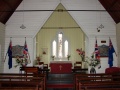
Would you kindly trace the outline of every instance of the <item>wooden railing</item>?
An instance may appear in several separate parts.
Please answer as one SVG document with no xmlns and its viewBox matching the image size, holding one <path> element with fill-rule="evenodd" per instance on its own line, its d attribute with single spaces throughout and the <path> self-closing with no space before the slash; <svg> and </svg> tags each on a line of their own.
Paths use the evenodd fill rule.
<svg viewBox="0 0 120 90">
<path fill-rule="evenodd" d="M 0 73 L 0 90 L 45 90 L 46 84 L 46 78 L 45 74 L 26 74 L 12 73 Z"/>
<path fill-rule="evenodd" d="M 109 90 L 109 88 L 115 90 L 117 89 L 118 90 L 120 89 L 120 74 L 75 74 L 75 89 L 78 90 Z"/>
</svg>

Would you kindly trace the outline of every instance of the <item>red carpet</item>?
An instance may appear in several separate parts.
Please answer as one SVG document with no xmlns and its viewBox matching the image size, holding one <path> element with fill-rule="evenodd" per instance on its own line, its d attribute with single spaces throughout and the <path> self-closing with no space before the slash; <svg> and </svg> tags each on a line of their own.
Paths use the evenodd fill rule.
<svg viewBox="0 0 120 90">
<path fill-rule="evenodd" d="M 48 83 L 47 88 L 73 88 L 75 86 L 72 84 L 49 84 Z"/>
</svg>

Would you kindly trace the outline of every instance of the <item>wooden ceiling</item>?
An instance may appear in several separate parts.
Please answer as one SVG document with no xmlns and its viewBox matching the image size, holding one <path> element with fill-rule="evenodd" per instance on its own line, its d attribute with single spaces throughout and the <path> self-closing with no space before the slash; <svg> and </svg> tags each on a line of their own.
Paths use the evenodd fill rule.
<svg viewBox="0 0 120 90">
<path fill-rule="evenodd" d="M 120 0 L 99 0 L 100 2 L 106 10 L 107 12 L 108 10 L 108 12 L 116 23 L 119 23 L 120 21 Z"/>
<path fill-rule="evenodd" d="M 7 22 L 16 9 L 22 1 L 23 0 L 0 0 L 0 22 L 2 22 L 4 24 Z"/>
<path fill-rule="evenodd" d="M 22 1 L 23 0 L 0 0 L 0 22 L 4 23 L 2 24 L 6 24 L 6 23 L 14 12 L 19 5 Z M 99 1 L 108 12 L 116 23 L 116 24 L 120 22 L 120 0 L 99 0 Z"/>
</svg>

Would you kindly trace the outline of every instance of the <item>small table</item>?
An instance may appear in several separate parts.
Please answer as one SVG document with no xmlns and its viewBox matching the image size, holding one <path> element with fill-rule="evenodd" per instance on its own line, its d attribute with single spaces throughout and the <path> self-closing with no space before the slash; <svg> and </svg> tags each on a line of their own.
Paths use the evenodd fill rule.
<svg viewBox="0 0 120 90">
<path fill-rule="evenodd" d="M 86 68 L 75 68 L 71 70 L 74 72 L 72 73 L 77 73 L 77 72 L 81 73 L 85 73 L 89 70 Z"/>
</svg>

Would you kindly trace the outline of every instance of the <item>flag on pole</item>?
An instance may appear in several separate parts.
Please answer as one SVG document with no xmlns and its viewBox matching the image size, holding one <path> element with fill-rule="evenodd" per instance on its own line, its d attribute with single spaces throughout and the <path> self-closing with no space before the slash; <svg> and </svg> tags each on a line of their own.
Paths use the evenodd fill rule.
<svg viewBox="0 0 120 90">
<path fill-rule="evenodd" d="M 8 57 L 8 61 L 9 69 L 13 68 L 12 67 L 12 42 L 10 38 L 10 41 L 7 53 L 9 58 Z"/>
<path fill-rule="evenodd" d="M 100 54 L 97 43 L 97 39 L 96 38 L 95 48 L 95 52 L 94 50 L 95 54 L 95 58 L 99 60 L 100 60 Z"/>
<path fill-rule="evenodd" d="M 31 63 L 30 58 L 30 56 L 28 50 L 26 39 L 26 36 L 25 38 L 25 42 L 23 52 L 23 57 L 27 59 L 27 63 Z"/>
<path fill-rule="evenodd" d="M 97 40 L 96 38 L 95 47 L 95 52 L 94 50 L 95 54 L 95 58 L 100 61 L 100 52 L 98 48 Z M 101 67 L 101 64 L 98 64 L 98 69 L 102 68 Z"/>
<path fill-rule="evenodd" d="M 28 47 L 27 46 L 26 39 L 25 37 L 25 42 L 23 52 L 23 54 L 27 56 L 28 52 Z"/>
<path fill-rule="evenodd" d="M 115 51 L 110 38 L 109 39 L 109 46 L 108 57 L 108 61 L 109 67 L 112 67 L 113 65 L 113 54 Z"/>
</svg>

